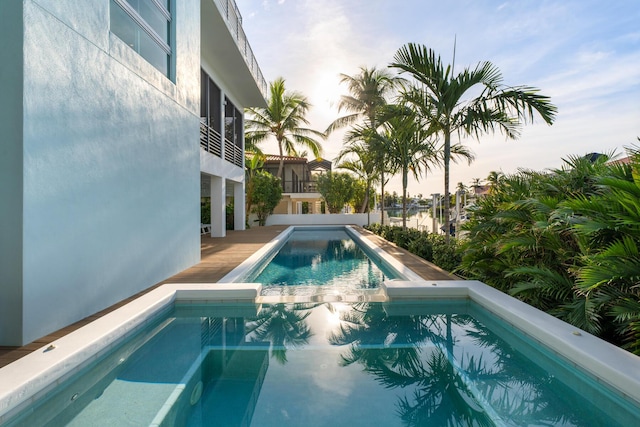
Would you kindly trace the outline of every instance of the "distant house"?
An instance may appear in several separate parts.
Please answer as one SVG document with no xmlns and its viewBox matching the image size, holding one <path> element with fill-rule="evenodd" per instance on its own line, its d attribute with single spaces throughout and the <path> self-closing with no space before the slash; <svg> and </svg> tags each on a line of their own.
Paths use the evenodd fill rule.
<svg viewBox="0 0 640 427">
<path fill-rule="evenodd" d="M 283 168 L 283 197 L 280 203 L 274 211 L 274 214 L 301 214 L 322 213 L 322 197 L 317 190 L 317 177 L 331 171 L 332 165 L 330 161 L 321 159 L 309 161 L 303 157 L 283 156 L 284 165 Z M 263 169 L 275 176 L 277 174 L 281 157 L 278 155 L 267 155 Z"/>
<path fill-rule="evenodd" d="M 266 107 L 267 86 L 242 28 L 242 19 L 233 0 L 145 1 L 119 0 L 0 0 L 0 38 L 2 46 L 0 123 L 0 345 L 19 346 L 68 325 L 135 294 L 199 262 L 200 258 L 200 199 L 204 191 L 211 199 L 211 231 L 214 236 L 225 235 L 225 204 L 233 197 L 235 229 L 244 229 L 244 107 Z"/>
<path fill-rule="evenodd" d="M 476 197 L 481 196 L 485 196 L 489 194 L 491 190 L 491 186 L 492 185 L 489 184 L 485 185 L 478 185 L 473 187 L 473 196 Z"/>
</svg>

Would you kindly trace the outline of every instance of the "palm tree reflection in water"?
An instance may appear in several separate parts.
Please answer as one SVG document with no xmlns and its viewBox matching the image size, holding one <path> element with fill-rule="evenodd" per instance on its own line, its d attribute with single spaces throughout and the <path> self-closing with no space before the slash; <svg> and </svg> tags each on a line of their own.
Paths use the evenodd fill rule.
<svg viewBox="0 0 640 427">
<path fill-rule="evenodd" d="M 298 348 L 304 346 L 313 335 L 311 330 L 306 321 L 307 318 L 311 313 L 310 309 L 318 305 L 306 304 L 281 304 L 283 303 L 264 306 L 258 315 L 255 320 L 250 321 L 245 325 L 247 338 L 252 342 L 259 342 L 268 341 L 271 343 L 270 347 L 271 357 L 283 365 L 287 362 L 287 347 L 292 348 Z"/>
<path fill-rule="evenodd" d="M 514 360 L 521 357 L 506 343 L 490 330 L 468 315 L 442 314 L 388 316 L 381 304 L 359 303 L 342 316 L 342 323 L 329 339 L 330 343 L 337 346 L 348 346 L 348 351 L 342 355 L 342 367 L 358 363 L 386 389 L 406 389 L 407 393 L 398 396 L 397 413 L 406 426 L 494 426 L 496 421 L 510 425 L 527 425 L 533 422 L 542 425 L 589 425 L 593 415 L 585 415 L 570 401 L 560 401 L 556 396 L 565 395 L 566 387 L 554 379 L 552 375 L 523 358 L 516 364 Z"/>
</svg>

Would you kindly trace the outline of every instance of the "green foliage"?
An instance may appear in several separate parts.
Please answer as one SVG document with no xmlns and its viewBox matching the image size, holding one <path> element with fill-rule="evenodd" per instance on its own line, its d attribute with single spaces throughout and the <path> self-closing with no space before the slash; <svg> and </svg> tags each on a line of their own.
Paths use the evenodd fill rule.
<svg viewBox="0 0 640 427">
<path fill-rule="evenodd" d="M 359 179 L 355 179 L 353 187 L 353 195 L 350 201 L 348 202 L 354 212 L 361 213 L 367 212 L 363 208 L 363 204 L 365 208 L 369 200 L 365 200 L 367 193 L 367 185 L 365 180 Z"/>
<path fill-rule="evenodd" d="M 587 157 L 572 157 L 566 160 L 562 168 L 544 173 L 525 171 L 502 177 L 494 185 L 490 194 L 478 200 L 468 222 L 464 227 L 470 234 L 461 247 L 462 260 L 459 270 L 466 276 L 480 280 L 587 331 L 640 355 L 640 157 L 637 149 L 629 149 L 634 160 L 629 164 L 608 163 L 608 155 L 594 160 Z"/>
<path fill-rule="evenodd" d="M 234 203 L 228 203 L 225 207 L 226 230 L 233 230 L 234 228 Z"/>
<path fill-rule="evenodd" d="M 208 197 L 202 197 L 201 200 L 201 223 L 204 224 L 211 224 L 211 199 Z"/>
<path fill-rule="evenodd" d="M 453 72 L 454 66 L 443 63 L 439 54 L 423 45 L 408 43 L 398 50 L 390 67 L 394 68 L 411 76 L 417 83 L 403 92 L 402 97 L 429 126 L 431 131 L 439 135 L 443 139 L 442 156 L 444 175 L 444 224 L 448 224 L 450 211 L 449 184 L 451 155 L 454 151 L 450 141 L 453 134 L 465 135 L 479 140 L 481 135 L 498 131 L 513 139 L 517 138 L 521 124 L 532 120 L 537 113 L 548 125 L 553 123 L 557 109 L 550 101 L 549 97 L 541 95 L 537 89 L 531 87 L 504 85 L 500 70 L 488 61 L 479 63 L 473 68 L 464 68 L 457 74 Z"/>
<path fill-rule="evenodd" d="M 352 176 L 346 173 L 327 172 L 329 173 L 319 176 L 317 182 L 318 190 L 326 203 L 330 213 L 338 213 L 342 210 L 344 206 L 352 200 L 354 195 L 356 182 Z"/>
<path fill-rule="evenodd" d="M 462 260 L 458 251 L 458 241 L 452 238 L 448 245 L 444 235 L 436 235 L 410 228 L 406 229 L 396 226 L 389 226 L 378 224 L 374 224 L 365 227 L 372 232 L 422 258 L 448 271 L 453 272 Z"/>
<path fill-rule="evenodd" d="M 253 203 L 251 207 L 251 212 L 257 213 L 259 225 L 264 226 L 267 218 L 279 203 L 282 197 L 282 188 L 280 179 L 265 171 L 257 171 L 252 178 L 253 192 Z"/>
</svg>

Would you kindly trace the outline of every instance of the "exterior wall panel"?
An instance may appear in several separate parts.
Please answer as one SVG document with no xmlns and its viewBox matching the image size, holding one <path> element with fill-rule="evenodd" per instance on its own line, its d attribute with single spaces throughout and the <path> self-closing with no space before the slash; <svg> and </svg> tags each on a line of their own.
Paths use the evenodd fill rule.
<svg viewBox="0 0 640 427">
<path fill-rule="evenodd" d="M 114 43 L 108 32 L 108 8 L 97 8 L 104 14 L 97 18 L 90 2 L 48 2 L 43 8 L 39 3 L 27 1 L 25 5 L 24 132 L 24 321 L 23 342 L 27 342 L 91 314 L 173 275 L 199 261 L 199 99 L 199 37 L 193 37 L 192 30 L 199 25 L 199 9 L 179 9 L 176 15 L 177 49 L 179 56 L 175 85 L 136 54 Z M 74 16 L 86 16 L 103 25 L 89 38 L 67 22 L 82 21 Z M 111 39 L 105 51 L 104 38 Z M 196 2 L 177 2 L 193 6 Z"/>
</svg>

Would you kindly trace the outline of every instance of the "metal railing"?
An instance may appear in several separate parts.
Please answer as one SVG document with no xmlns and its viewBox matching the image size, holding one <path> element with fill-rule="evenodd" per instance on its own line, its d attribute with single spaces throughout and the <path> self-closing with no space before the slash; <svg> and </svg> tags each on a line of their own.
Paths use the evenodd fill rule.
<svg viewBox="0 0 640 427">
<path fill-rule="evenodd" d="M 222 157 L 222 140 L 221 135 L 219 132 L 207 125 L 205 121 L 201 118 L 200 127 L 200 144 L 203 149 L 208 152 L 218 157 Z"/>
<path fill-rule="evenodd" d="M 215 0 L 223 16 L 229 25 L 230 33 L 235 40 L 243 56 L 248 67 L 265 99 L 268 97 L 268 86 L 255 57 L 242 27 L 242 17 L 234 0 Z"/>
<path fill-rule="evenodd" d="M 239 167 L 243 167 L 243 159 L 244 153 L 242 149 L 226 138 L 225 139 L 225 160 Z"/>
<path fill-rule="evenodd" d="M 288 180 L 283 183 L 283 193 L 318 193 L 317 186 L 317 181 L 301 181 L 303 180 L 295 181 Z"/>
</svg>

